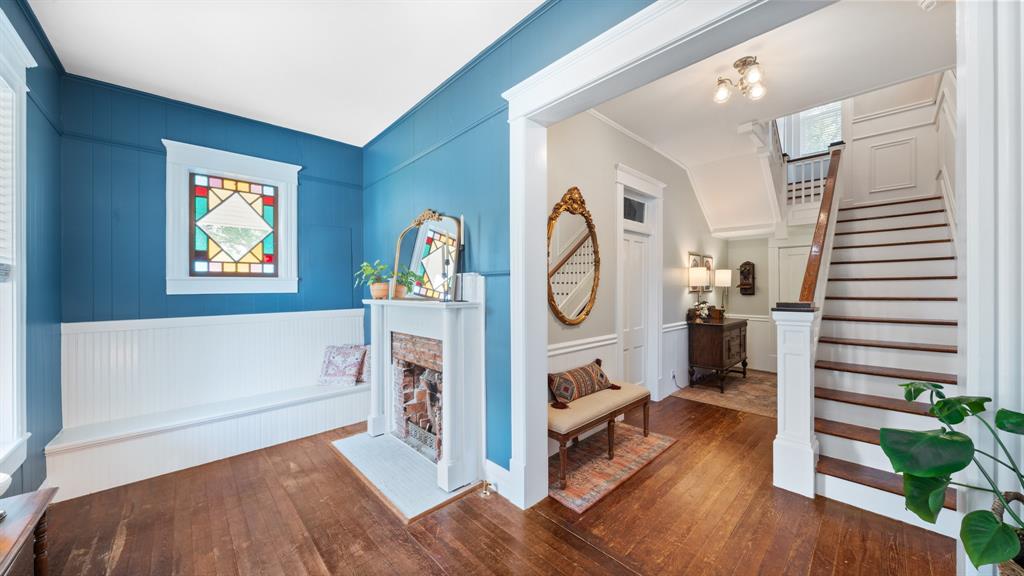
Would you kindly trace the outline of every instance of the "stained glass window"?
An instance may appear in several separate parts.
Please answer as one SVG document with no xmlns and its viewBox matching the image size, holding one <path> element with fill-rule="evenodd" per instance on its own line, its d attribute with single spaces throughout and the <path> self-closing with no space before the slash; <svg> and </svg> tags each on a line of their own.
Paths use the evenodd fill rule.
<svg viewBox="0 0 1024 576">
<path fill-rule="evenodd" d="M 189 173 L 190 215 L 190 276 L 251 277 L 277 277 L 277 266 L 275 240 L 278 230 L 276 207 L 276 186 L 208 174 Z"/>
<path fill-rule="evenodd" d="M 424 240 L 418 268 L 415 272 L 419 277 L 413 287 L 413 294 L 430 298 L 439 298 L 451 289 L 451 280 L 453 276 L 453 257 L 457 238 L 441 230 L 431 229 Z"/>
</svg>

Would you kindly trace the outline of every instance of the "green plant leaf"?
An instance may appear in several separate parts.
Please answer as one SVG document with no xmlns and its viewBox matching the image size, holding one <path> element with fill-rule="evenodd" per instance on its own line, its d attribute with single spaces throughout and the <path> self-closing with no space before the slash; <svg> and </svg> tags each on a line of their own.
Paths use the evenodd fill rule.
<svg viewBox="0 0 1024 576">
<path fill-rule="evenodd" d="M 950 476 L 930 477 L 921 477 L 910 474 L 904 474 L 903 479 L 906 508 L 918 515 L 921 519 L 934 524 L 943 506 L 946 490 L 951 480 Z"/>
<path fill-rule="evenodd" d="M 881 447 L 893 466 L 894 470 L 899 473 L 908 473 L 918 477 L 932 478 L 948 476 L 967 467 L 971 462 L 974 455 L 974 444 L 967 435 L 959 432 L 941 430 L 917 431 L 882 428 L 880 432 Z"/>
<path fill-rule="evenodd" d="M 966 515 L 962 521 L 960 534 L 965 550 L 975 567 L 979 567 L 983 565 L 999 563 L 1016 557 L 1020 550 L 1020 541 L 1014 529 L 997 518 L 990 510 L 976 510 Z"/>
<path fill-rule="evenodd" d="M 958 424 L 964 421 L 967 416 L 979 414 L 985 411 L 985 403 L 991 402 L 991 398 L 974 396 L 957 396 L 938 400 L 930 410 L 930 413 L 941 421 L 947 424 L 952 425 Z"/>
<path fill-rule="evenodd" d="M 998 429 L 1015 434 L 1024 434 L 1024 414 L 1006 409 L 1000 409 L 996 411 L 995 424 Z"/>
<path fill-rule="evenodd" d="M 899 385 L 905 389 L 904 396 L 907 401 L 914 401 L 922 394 L 926 392 L 934 392 L 938 398 L 945 398 L 945 394 L 942 392 L 943 386 L 939 384 L 928 382 L 913 381 Z"/>
</svg>

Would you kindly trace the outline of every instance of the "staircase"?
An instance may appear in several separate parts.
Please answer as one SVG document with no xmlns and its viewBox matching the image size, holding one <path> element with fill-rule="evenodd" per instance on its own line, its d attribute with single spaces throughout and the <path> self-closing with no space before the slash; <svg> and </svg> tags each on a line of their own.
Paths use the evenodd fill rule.
<svg viewBox="0 0 1024 576">
<path fill-rule="evenodd" d="M 895 474 L 878 444 L 880 427 L 933 429 L 936 422 L 927 415 L 927 403 L 907 403 L 898 384 L 916 379 L 946 385 L 951 395 L 957 394 L 957 326 L 959 310 L 955 253 L 941 196 L 839 208 L 815 360 L 814 393 L 814 428 L 820 445 L 815 489 L 820 495 L 948 535 L 956 535 L 959 525 L 954 489 L 947 491 L 944 511 L 937 525 L 926 524 L 904 509 L 901 478 Z"/>
</svg>

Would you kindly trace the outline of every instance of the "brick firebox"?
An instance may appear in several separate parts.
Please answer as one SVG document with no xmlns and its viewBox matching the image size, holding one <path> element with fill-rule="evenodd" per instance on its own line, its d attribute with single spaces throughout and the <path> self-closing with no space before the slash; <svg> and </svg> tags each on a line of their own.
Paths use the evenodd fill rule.
<svg viewBox="0 0 1024 576">
<path fill-rule="evenodd" d="M 391 333 L 392 364 L 394 372 L 394 412 L 395 424 L 391 430 L 394 435 L 435 463 L 440 460 L 442 452 L 442 391 L 443 381 L 442 358 L 442 342 L 438 340 L 396 332 Z"/>
</svg>

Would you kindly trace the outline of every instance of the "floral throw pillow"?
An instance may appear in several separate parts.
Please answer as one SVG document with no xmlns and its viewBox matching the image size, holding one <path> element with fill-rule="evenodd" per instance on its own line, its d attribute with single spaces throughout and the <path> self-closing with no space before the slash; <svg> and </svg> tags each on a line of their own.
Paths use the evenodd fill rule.
<svg viewBox="0 0 1024 576">
<path fill-rule="evenodd" d="M 611 387 L 611 383 L 601 367 L 600 359 L 589 364 L 560 373 L 549 374 L 549 387 L 557 403 L 566 404 L 582 397 L 599 391 Z"/>
<path fill-rule="evenodd" d="M 361 345 L 342 345 L 340 346 L 327 346 L 321 371 L 320 384 L 327 385 L 340 385 L 355 386 L 363 370 L 363 366 L 366 355 L 366 347 Z"/>
</svg>

